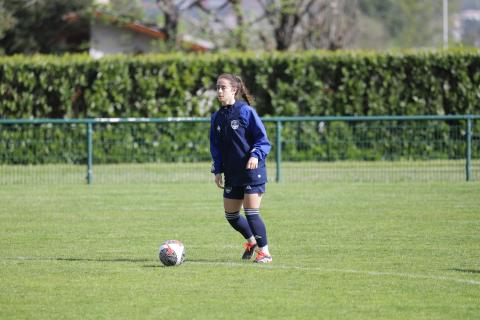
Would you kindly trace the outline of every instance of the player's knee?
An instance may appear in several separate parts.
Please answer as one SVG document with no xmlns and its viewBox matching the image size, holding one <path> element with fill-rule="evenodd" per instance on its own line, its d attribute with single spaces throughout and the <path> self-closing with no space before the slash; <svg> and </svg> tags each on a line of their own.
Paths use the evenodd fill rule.
<svg viewBox="0 0 480 320">
<path fill-rule="evenodd" d="M 232 221 L 236 220 L 240 217 L 240 213 L 239 211 L 228 213 L 230 212 L 225 211 L 225 217 L 228 221 Z"/>
</svg>

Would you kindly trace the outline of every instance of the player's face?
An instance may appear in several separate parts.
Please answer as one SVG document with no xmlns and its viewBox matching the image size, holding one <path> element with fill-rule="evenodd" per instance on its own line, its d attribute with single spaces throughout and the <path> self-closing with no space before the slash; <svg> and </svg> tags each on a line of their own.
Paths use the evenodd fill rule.
<svg viewBox="0 0 480 320">
<path fill-rule="evenodd" d="M 235 101 L 235 96 L 236 90 L 231 84 L 229 80 L 223 78 L 219 78 L 216 85 L 217 96 L 222 105 L 230 105 L 234 103 Z"/>
</svg>

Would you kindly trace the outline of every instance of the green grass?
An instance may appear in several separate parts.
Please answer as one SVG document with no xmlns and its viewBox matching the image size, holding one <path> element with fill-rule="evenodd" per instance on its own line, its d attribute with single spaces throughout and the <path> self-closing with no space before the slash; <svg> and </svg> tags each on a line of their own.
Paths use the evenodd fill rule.
<svg viewBox="0 0 480 320">
<path fill-rule="evenodd" d="M 465 160 L 439 160 L 417 161 L 400 160 L 402 161 L 375 161 L 291 162 L 285 161 L 281 162 L 281 179 L 286 182 L 316 182 L 320 181 L 339 182 L 373 182 L 432 181 L 466 181 L 466 165 Z M 192 182 L 207 182 L 211 180 L 210 168 L 212 162 L 197 162 L 193 163 L 145 163 L 93 165 L 93 184 Z M 87 165 L 57 164 L 48 164 L 46 165 L 0 165 L 0 185 L 25 184 L 81 184 L 86 182 Z M 471 180 L 480 180 L 480 159 L 473 159 L 471 163 Z M 276 163 L 272 161 L 267 165 L 269 172 L 270 181 L 274 181 L 276 177 Z"/>
<path fill-rule="evenodd" d="M 221 195 L 212 183 L 177 183 L 166 184 L 49 185 L 45 186 L 15 185 L 0 187 L 0 319 L 212 319 L 478 319 L 480 308 L 480 187 L 477 182 L 431 183 L 269 183 L 261 211 L 268 228 L 273 265 L 258 265 L 240 260 L 242 239 L 224 220 Z M 165 239 L 181 239 L 187 248 L 187 261 L 179 267 L 162 267 L 157 258 L 158 245 Z"/>
</svg>

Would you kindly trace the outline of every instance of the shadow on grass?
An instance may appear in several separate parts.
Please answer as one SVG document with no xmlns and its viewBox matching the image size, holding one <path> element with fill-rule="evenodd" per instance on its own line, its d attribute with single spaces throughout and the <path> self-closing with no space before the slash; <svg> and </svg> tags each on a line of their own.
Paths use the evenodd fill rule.
<svg viewBox="0 0 480 320">
<path fill-rule="evenodd" d="M 78 261 L 93 262 L 129 262 L 133 263 L 146 262 L 153 261 L 150 259 L 138 259 L 124 258 L 104 259 L 100 258 L 96 259 L 92 258 L 56 258 L 53 260 L 62 261 L 70 261 L 74 262 Z"/>
<path fill-rule="evenodd" d="M 211 265 L 220 264 L 227 264 L 233 261 L 225 259 L 222 260 L 206 259 L 187 259 L 182 263 L 185 264 L 190 264 L 188 263 L 197 264 L 207 264 Z M 143 265 L 144 268 L 162 268 L 166 267 L 159 262 L 158 264 L 155 264 Z"/>
<path fill-rule="evenodd" d="M 75 262 L 79 262 L 120 263 L 142 263 L 151 262 L 151 264 L 145 264 L 141 267 L 148 268 L 163 268 L 165 267 L 160 261 L 152 259 L 121 258 L 113 258 L 109 259 L 101 258 L 91 258 L 69 257 L 18 257 L 14 258 L 6 258 L 5 260 L 37 261 L 54 261 Z M 215 265 L 216 264 L 227 265 L 233 261 L 226 259 L 186 259 L 184 263 Z"/>
<path fill-rule="evenodd" d="M 479 274 L 480 274 L 480 270 L 468 269 L 464 269 L 455 268 L 451 269 L 447 269 L 450 271 L 460 272 L 464 273 Z"/>
<path fill-rule="evenodd" d="M 154 264 L 144 265 L 141 267 L 146 268 L 166 268 L 168 267 L 163 265 L 159 262 L 158 264 Z"/>
<path fill-rule="evenodd" d="M 12 259 L 8 259 L 10 260 L 33 261 L 56 261 L 79 262 L 113 262 L 111 263 L 124 262 L 134 263 L 147 262 L 152 261 L 152 259 L 145 259 L 123 258 L 114 258 L 110 259 L 96 258 L 87 258 L 67 257 L 19 257 Z"/>
</svg>

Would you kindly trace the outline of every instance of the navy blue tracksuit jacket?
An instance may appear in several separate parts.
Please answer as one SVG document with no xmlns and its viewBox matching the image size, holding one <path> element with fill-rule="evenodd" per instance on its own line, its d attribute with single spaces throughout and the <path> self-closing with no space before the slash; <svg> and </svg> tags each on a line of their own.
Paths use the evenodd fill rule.
<svg viewBox="0 0 480 320">
<path fill-rule="evenodd" d="M 255 110 L 244 101 L 236 101 L 233 106 L 222 107 L 217 111 L 212 114 L 210 132 L 210 149 L 213 160 L 212 173 L 224 173 L 226 186 L 236 186 L 255 185 L 262 184 L 267 182 L 267 174 L 266 170 L 265 159 L 271 148 L 264 126 Z M 251 156 L 255 157 L 259 160 L 257 169 L 246 169 L 246 164 Z"/>
</svg>

